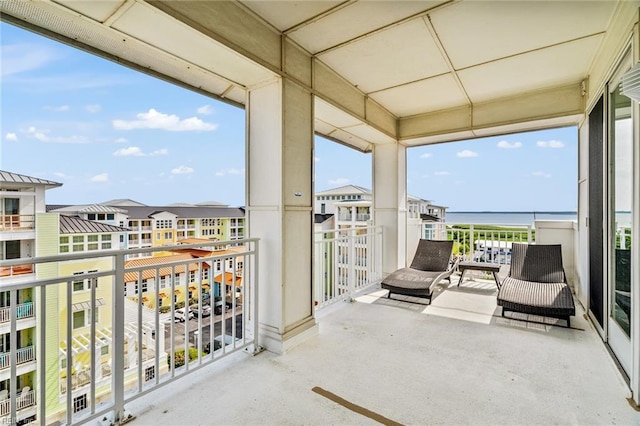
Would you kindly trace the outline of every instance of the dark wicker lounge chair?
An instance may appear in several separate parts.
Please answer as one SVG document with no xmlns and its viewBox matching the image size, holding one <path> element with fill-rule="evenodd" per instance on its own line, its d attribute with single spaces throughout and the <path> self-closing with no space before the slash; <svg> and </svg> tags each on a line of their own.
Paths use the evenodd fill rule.
<svg viewBox="0 0 640 426">
<path fill-rule="evenodd" d="M 501 283 L 497 298 L 497 304 L 502 307 L 502 316 L 508 311 L 565 319 L 570 328 L 570 317 L 575 315 L 575 306 L 571 289 L 567 283 L 562 261 L 561 245 L 541 245 L 518 243 L 512 245 L 511 263 L 509 275 Z"/>
<path fill-rule="evenodd" d="M 456 268 L 456 264 L 451 264 L 451 259 L 453 247 L 453 241 L 428 240 L 420 240 L 413 260 L 409 268 L 402 268 L 395 271 L 382 280 L 381 287 L 388 290 L 388 298 L 392 293 L 424 298 L 431 300 L 433 289 L 441 280 L 446 278 L 450 281 L 450 276 Z"/>
</svg>

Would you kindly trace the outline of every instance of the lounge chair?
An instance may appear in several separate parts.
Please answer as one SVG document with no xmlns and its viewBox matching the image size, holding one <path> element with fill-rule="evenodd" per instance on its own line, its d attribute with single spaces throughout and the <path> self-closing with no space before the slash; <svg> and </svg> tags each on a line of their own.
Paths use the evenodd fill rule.
<svg viewBox="0 0 640 426">
<path fill-rule="evenodd" d="M 424 298 L 431 300 L 433 289 L 440 281 L 446 278 L 450 282 L 450 275 L 455 271 L 457 262 L 451 262 L 453 246 L 453 241 L 445 241 L 421 239 L 410 267 L 398 269 L 382 280 L 381 287 L 388 290 L 388 298 L 393 294 L 398 294 Z"/>
<path fill-rule="evenodd" d="M 575 306 L 571 289 L 567 283 L 562 261 L 561 244 L 542 245 L 519 243 L 513 243 L 510 270 L 508 275 L 501 283 L 497 298 L 497 305 L 502 307 L 502 317 L 507 311 L 564 319 L 570 328 L 570 317 L 575 315 Z"/>
</svg>

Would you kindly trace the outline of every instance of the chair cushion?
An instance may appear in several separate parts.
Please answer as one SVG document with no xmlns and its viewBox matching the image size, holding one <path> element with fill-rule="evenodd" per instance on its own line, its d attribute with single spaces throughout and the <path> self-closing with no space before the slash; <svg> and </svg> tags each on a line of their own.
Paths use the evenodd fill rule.
<svg viewBox="0 0 640 426">
<path fill-rule="evenodd" d="M 502 281 L 497 298 L 497 304 L 507 310 L 531 314 L 546 316 L 575 316 L 575 306 L 570 287 L 565 282 L 547 283 L 543 283 L 520 280 L 511 277 L 507 277 Z"/>
<path fill-rule="evenodd" d="M 438 272 L 422 271 L 410 268 L 402 268 L 392 273 L 382 280 L 381 287 L 387 289 L 399 289 L 420 292 L 427 294 L 430 294 L 430 287 L 436 277 L 442 274 L 442 272 Z"/>
<path fill-rule="evenodd" d="M 421 239 L 418 244 L 418 246 L 410 267 L 411 269 L 423 271 L 434 271 L 441 272 L 446 271 L 449 267 L 453 246 L 453 240 L 431 240 Z"/>
</svg>

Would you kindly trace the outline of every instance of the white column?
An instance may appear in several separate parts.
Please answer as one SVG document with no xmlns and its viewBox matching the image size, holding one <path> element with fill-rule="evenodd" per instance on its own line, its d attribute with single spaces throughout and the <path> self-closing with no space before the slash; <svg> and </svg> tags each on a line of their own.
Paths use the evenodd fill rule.
<svg viewBox="0 0 640 426">
<path fill-rule="evenodd" d="M 383 226 L 383 271 L 385 275 L 392 272 L 400 267 L 406 266 L 407 259 L 406 252 L 407 241 L 406 228 L 407 219 L 406 202 L 407 198 L 406 187 L 406 148 L 399 144 L 375 145 L 373 152 L 373 212 L 375 225 Z"/>
<path fill-rule="evenodd" d="M 260 238 L 259 281 L 259 322 L 260 328 L 259 345 L 277 353 L 283 353 L 317 330 L 313 314 L 312 289 L 313 221 L 313 102 L 311 94 L 299 86 L 277 79 L 249 91 L 247 102 L 247 224 L 249 238 Z"/>
</svg>

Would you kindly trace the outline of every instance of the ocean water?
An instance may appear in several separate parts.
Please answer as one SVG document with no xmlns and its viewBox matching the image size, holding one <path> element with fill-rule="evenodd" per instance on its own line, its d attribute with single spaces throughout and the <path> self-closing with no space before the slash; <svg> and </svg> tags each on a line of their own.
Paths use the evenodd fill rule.
<svg viewBox="0 0 640 426">
<path fill-rule="evenodd" d="M 446 223 L 477 224 L 525 225 L 533 225 L 535 220 L 577 220 L 577 212 L 551 211 L 547 212 L 454 212 L 446 211 Z"/>
<path fill-rule="evenodd" d="M 445 223 L 473 224 L 489 224 L 512 225 L 533 225 L 535 220 L 562 220 L 577 221 L 577 212 L 563 211 L 529 212 L 451 212 L 447 211 Z M 626 227 L 631 226 L 631 213 L 627 212 L 616 212 L 617 225 Z"/>
</svg>

